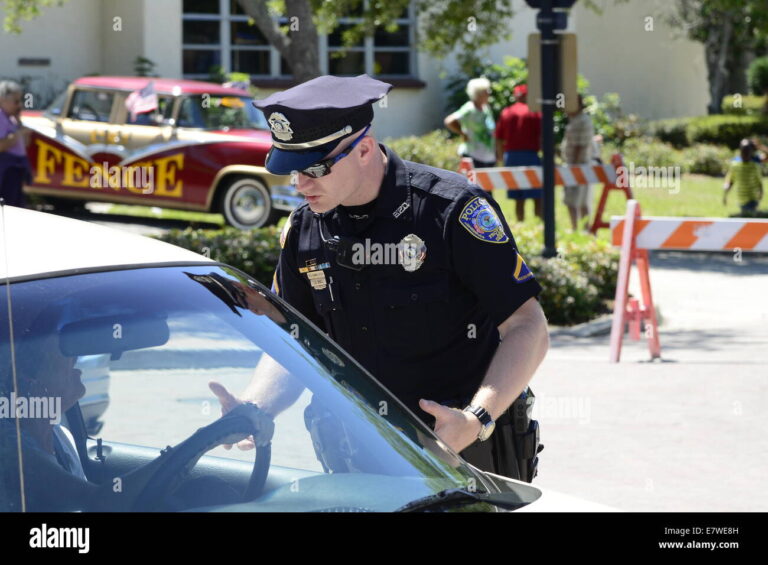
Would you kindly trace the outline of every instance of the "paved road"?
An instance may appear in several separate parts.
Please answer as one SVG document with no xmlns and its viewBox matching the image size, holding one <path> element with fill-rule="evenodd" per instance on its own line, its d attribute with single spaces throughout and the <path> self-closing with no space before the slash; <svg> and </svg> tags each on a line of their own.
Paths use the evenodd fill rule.
<svg viewBox="0 0 768 565">
<path fill-rule="evenodd" d="M 739 263 L 729 255 L 666 253 L 652 256 L 651 282 L 655 300 L 664 318 L 660 331 L 663 362 L 649 363 L 646 342 L 625 341 L 621 364 L 608 364 L 608 336 L 583 339 L 563 337 L 553 339 L 551 351 L 532 383 L 538 398 L 543 444 L 538 484 L 630 511 L 768 511 L 768 493 L 765 486 L 768 455 L 768 258 L 744 255 Z"/>
</svg>

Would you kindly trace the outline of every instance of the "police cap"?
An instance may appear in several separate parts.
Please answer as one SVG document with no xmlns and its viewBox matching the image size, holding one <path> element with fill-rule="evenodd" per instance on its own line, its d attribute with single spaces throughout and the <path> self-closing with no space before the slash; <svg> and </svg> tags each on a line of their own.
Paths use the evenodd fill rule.
<svg viewBox="0 0 768 565">
<path fill-rule="evenodd" d="M 342 140 L 370 124 L 373 119 L 373 103 L 385 96 L 393 86 L 364 74 L 354 77 L 321 76 L 280 92 L 275 93 L 264 99 L 253 101 L 254 106 L 263 112 L 270 126 L 273 144 L 265 165 L 272 174 L 284 174 L 305 169 L 328 156 Z"/>
</svg>

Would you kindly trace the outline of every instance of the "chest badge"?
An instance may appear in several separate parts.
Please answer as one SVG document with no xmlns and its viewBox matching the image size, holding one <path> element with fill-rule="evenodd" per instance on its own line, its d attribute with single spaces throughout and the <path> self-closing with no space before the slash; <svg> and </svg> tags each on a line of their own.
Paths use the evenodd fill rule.
<svg viewBox="0 0 768 565">
<path fill-rule="evenodd" d="M 426 257 L 426 244 L 421 238 L 414 234 L 409 234 L 404 237 L 398 245 L 398 258 L 400 263 L 406 271 L 413 272 L 420 268 L 424 262 Z"/>
<path fill-rule="evenodd" d="M 330 267 L 330 263 L 325 263 L 317 264 L 317 259 L 311 259 L 306 262 L 305 267 L 299 268 L 299 273 L 306 274 L 313 289 L 318 290 L 324 290 L 327 286 L 327 282 L 324 270 Z"/>
</svg>

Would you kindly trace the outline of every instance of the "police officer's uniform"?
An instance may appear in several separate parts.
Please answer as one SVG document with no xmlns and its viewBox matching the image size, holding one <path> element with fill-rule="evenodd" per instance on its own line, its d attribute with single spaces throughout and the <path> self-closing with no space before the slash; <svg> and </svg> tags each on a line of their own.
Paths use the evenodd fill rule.
<svg viewBox="0 0 768 565">
<path fill-rule="evenodd" d="M 293 211 L 281 235 L 282 252 L 275 275 L 274 290 L 340 344 L 418 416 L 431 425 L 435 420 L 417 406 L 421 397 L 459 408 L 466 406 L 478 390 L 499 343 L 498 326 L 529 298 L 537 296 L 542 289 L 519 253 L 501 211 L 490 196 L 458 174 L 400 159 L 392 150 L 380 144 L 388 159 L 379 195 L 371 204 L 350 208 L 341 206 L 322 214 L 313 213 L 306 202 Z M 342 82 L 351 93 L 336 103 L 349 112 L 350 107 L 371 106 L 372 93 L 390 86 L 363 75 L 355 78 L 322 77 L 295 87 L 291 107 L 272 97 L 256 103 L 269 118 L 279 113 L 278 130 L 298 132 L 306 111 L 301 100 L 317 105 L 323 81 Z M 511 449 L 511 437 L 503 428 L 509 414 L 499 419 L 493 442 L 474 443 L 461 454 L 479 467 L 518 478 L 511 470 L 499 469 L 491 451 Z M 363 128 L 369 116 L 351 117 L 351 134 Z M 343 130 L 343 119 L 324 130 L 313 131 L 314 137 Z M 272 153 L 266 167 L 284 175 L 288 171 L 270 168 Z M 536 446 L 527 447 L 534 462 Z M 323 146 L 321 159 L 333 150 Z M 529 442 L 538 438 L 536 429 Z"/>
</svg>

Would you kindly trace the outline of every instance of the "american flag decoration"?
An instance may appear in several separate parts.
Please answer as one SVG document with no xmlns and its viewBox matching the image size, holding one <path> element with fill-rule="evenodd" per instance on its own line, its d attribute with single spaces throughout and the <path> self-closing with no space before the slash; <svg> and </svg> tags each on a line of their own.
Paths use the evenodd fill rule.
<svg viewBox="0 0 768 565">
<path fill-rule="evenodd" d="M 131 120 L 135 122 L 137 114 L 149 112 L 158 108 L 158 100 L 156 92 L 154 88 L 154 81 L 150 81 L 145 87 L 140 90 L 134 91 L 130 93 L 125 102 L 125 106 L 131 116 Z"/>
</svg>

